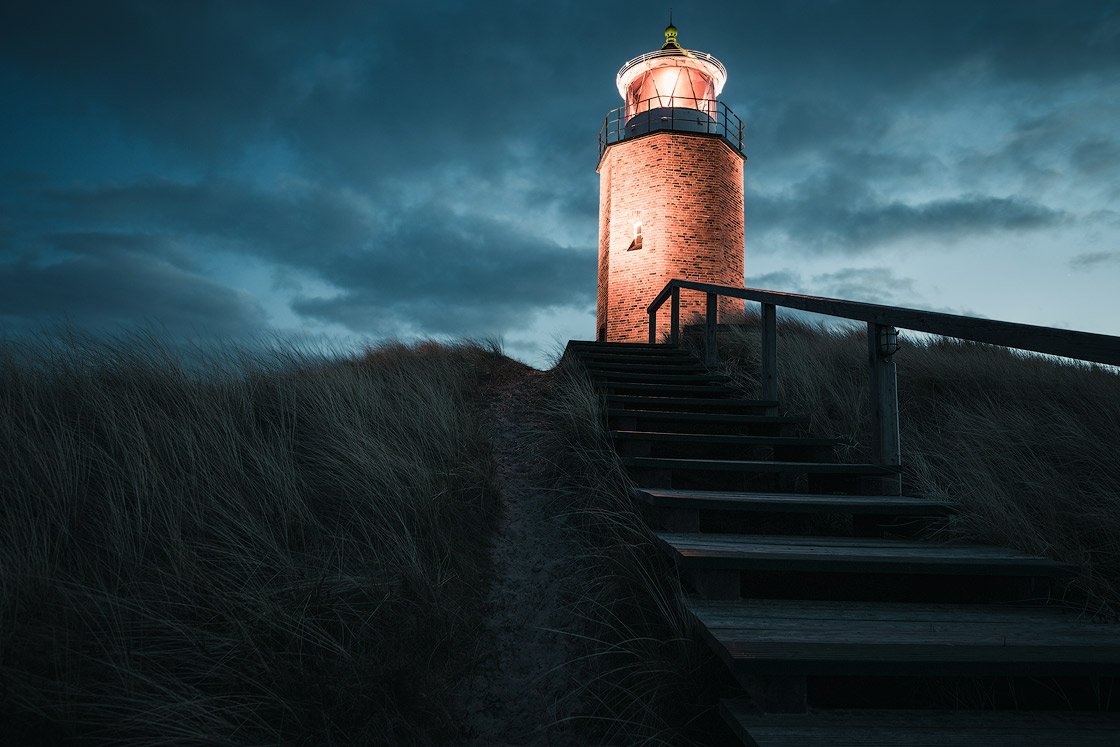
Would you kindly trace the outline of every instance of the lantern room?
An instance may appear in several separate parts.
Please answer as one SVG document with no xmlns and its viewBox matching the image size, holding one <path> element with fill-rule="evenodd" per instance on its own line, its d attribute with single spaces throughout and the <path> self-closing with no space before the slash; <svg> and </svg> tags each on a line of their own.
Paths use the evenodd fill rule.
<svg viewBox="0 0 1120 747">
<path fill-rule="evenodd" d="M 671 24 L 665 29 L 665 41 L 661 49 L 644 54 L 629 61 L 619 71 L 616 78 L 618 92 L 625 102 L 625 115 L 627 120 L 652 110 L 681 108 L 698 110 L 714 117 L 716 113 L 716 99 L 723 89 L 727 76 L 724 66 L 710 54 L 685 49 L 677 42 L 677 28 Z"/>
</svg>

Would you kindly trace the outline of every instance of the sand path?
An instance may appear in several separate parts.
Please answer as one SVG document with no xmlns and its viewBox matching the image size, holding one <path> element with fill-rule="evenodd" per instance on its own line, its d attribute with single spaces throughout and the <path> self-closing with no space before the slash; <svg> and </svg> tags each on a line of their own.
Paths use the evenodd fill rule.
<svg viewBox="0 0 1120 747">
<path fill-rule="evenodd" d="M 563 612 L 559 589 L 563 587 L 565 559 L 574 549 L 548 507 L 543 486 L 537 483 L 537 473 L 530 461 L 525 434 L 535 399 L 544 396 L 546 373 L 531 371 L 512 373 L 496 384 L 488 421 L 499 475 L 502 509 L 492 547 L 494 580 L 487 599 L 484 629 L 480 635 L 481 663 L 463 693 L 468 745 L 579 745 L 564 719 L 573 711 L 571 684 L 572 637 L 557 629 L 571 625 L 571 614 Z"/>
</svg>

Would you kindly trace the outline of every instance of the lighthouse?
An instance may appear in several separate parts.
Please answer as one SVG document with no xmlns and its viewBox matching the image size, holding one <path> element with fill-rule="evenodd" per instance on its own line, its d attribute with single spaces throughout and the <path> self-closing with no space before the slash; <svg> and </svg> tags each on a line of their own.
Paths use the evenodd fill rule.
<svg viewBox="0 0 1120 747">
<path fill-rule="evenodd" d="M 636 342 L 647 340 L 648 329 L 647 307 L 668 281 L 675 278 L 740 287 L 744 284 L 744 180 L 743 124 L 718 98 L 728 77 L 725 67 L 711 54 L 683 48 L 677 41 L 678 31 L 670 22 L 661 48 L 627 61 L 616 74 L 616 85 L 624 104 L 606 115 L 599 137 L 600 194 L 597 315 L 597 340 Z M 704 293 L 682 290 L 680 304 L 682 320 L 704 311 Z M 723 297 L 718 310 L 719 317 L 742 310 L 742 302 Z"/>
</svg>

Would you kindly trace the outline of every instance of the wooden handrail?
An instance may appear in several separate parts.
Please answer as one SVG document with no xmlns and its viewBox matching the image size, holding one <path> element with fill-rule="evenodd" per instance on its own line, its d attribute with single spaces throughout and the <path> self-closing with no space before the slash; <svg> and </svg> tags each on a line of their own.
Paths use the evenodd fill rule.
<svg viewBox="0 0 1120 747">
<path fill-rule="evenodd" d="M 764 400 L 777 399 L 776 306 L 866 322 L 871 393 L 872 447 L 875 462 L 886 466 L 901 467 L 901 457 L 896 366 L 893 357 L 897 349 L 897 327 L 943 336 L 1120 367 L 1120 337 L 883 305 L 673 279 L 664 288 L 647 308 L 649 320 L 649 343 L 656 343 L 656 316 L 663 303 L 671 297 L 670 343 L 679 343 L 680 290 L 691 290 L 705 293 L 705 362 L 711 367 L 717 360 L 716 342 L 717 302 L 719 295 L 761 303 L 761 393 Z M 901 474 L 884 482 L 884 492 L 901 493 Z"/>
<path fill-rule="evenodd" d="M 653 315 L 669 296 L 673 288 L 693 290 L 886 326 L 890 326 L 971 341 L 993 344 L 1020 350 L 1055 355 L 1083 361 L 1120 366 L 1120 337 L 1079 331 L 985 319 L 945 313 L 748 288 L 741 288 L 675 279 L 670 281 L 649 306 L 646 311 Z"/>
</svg>

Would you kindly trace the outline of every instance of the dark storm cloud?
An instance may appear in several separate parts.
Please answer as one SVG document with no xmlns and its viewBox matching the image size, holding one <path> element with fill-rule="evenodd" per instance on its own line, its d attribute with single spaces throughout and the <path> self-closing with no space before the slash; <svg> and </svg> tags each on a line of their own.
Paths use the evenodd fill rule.
<svg viewBox="0 0 1120 747">
<path fill-rule="evenodd" d="M 401 323 L 417 325 L 432 332 L 461 333 L 480 328 L 495 334 L 507 323 L 538 307 L 589 306 L 593 295 L 594 253 L 574 251 L 510 223 L 472 215 L 458 215 L 435 206 L 371 210 L 343 192 L 305 186 L 272 193 L 227 180 L 197 185 L 164 181 L 95 190 L 54 190 L 48 197 L 70 224 L 107 226 L 126 225 L 141 230 L 169 229 L 196 246 L 209 244 L 254 255 L 329 282 L 341 292 L 336 298 L 303 298 L 294 306 L 297 312 L 342 324 L 356 331 L 386 333 Z M 155 241 L 145 236 L 119 236 L 88 232 L 49 237 L 54 248 L 101 256 L 141 249 L 170 263 L 185 262 L 182 242 Z"/>
<path fill-rule="evenodd" d="M 595 254 L 563 248 L 544 237 L 529 235 L 513 226 L 472 216 L 458 216 L 438 211 L 403 216 L 396 231 L 378 241 L 379 245 L 374 251 L 338 253 L 315 268 L 345 293 L 335 298 L 301 298 L 294 306 L 300 313 L 343 324 L 356 331 L 384 333 L 401 325 L 412 325 L 438 333 L 463 333 L 496 334 L 513 319 L 522 318 L 532 310 L 564 306 L 589 308 L 594 302 L 594 286 L 586 280 L 595 273 Z"/>
<path fill-rule="evenodd" d="M 202 182 L 184 183 L 165 179 L 147 182 L 90 189 L 50 190 L 43 195 L 43 204 L 56 218 L 55 225 L 90 226 L 105 230 L 115 226 L 127 226 L 134 230 L 169 231 L 192 240 L 217 240 L 227 248 L 258 254 L 289 264 L 316 263 L 323 255 L 364 244 L 377 234 L 378 218 L 364 210 L 345 190 L 328 189 L 314 184 L 292 184 L 265 191 L 234 180 L 217 178 Z"/>
<path fill-rule="evenodd" d="M 248 338 L 264 330 L 266 319 L 258 303 L 245 292 L 238 292 L 158 257 L 161 239 L 139 235 L 100 235 L 54 236 L 55 243 L 67 256 L 48 262 L 25 259 L 0 263 L 0 327 L 30 331 L 54 322 L 64 321 L 70 324 L 105 331 L 150 321 L 160 323 L 169 333 L 184 337 Z"/>
<path fill-rule="evenodd" d="M 623 4 L 297 3 L 258 1 L 170 3 L 7 2 L 0 10 L 0 127 L 20 135 L 0 153 L 0 242 L 4 313 L 12 318 L 45 314 L 47 302 L 103 320 L 164 314 L 184 325 L 209 323 L 230 331 L 261 322 L 261 310 L 212 269 L 214 253 L 245 254 L 273 265 L 290 290 L 311 279 L 327 282 L 338 295 L 305 293 L 294 304 L 296 313 L 373 332 L 399 320 L 433 331 L 483 333 L 517 326 L 536 311 L 588 307 L 594 284 L 594 239 L 581 246 L 542 227 L 541 216 L 579 236 L 593 235 L 597 203 L 595 134 L 606 110 L 618 104 L 612 74 L 625 59 L 657 46 L 664 11 Z M 1063 209 L 1005 189 L 923 201 L 903 200 L 875 185 L 929 168 L 927 160 L 882 144 L 908 96 L 955 96 L 949 78 L 970 91 L 1022 82 L 1065 90 L 1106 79 L 1120 69 L 1120 16 L 1114 3 L 822 3 L 806 1 L 677 9 L 684 44 L 716 53 L 732 73 L 724 97 L 749 124 L 747 239 L 783 232 L 810 252 L 850 254 L 900 238 L 1043 229 L 1068 220 Z M 1034 162 L 1041 146 L 1100 115 L 1067 111 L 1023 114 L 1004 152 L 971 159 L 975 167 L 1024 178 L 1050 166 Z M 1099 179 L 1117 168 L 1120 143 L 1112 132 L 1093 132 L 1069 151 L 1069 166 Z M 94 160 L 89 132 L 115 133 Z M 82 289 L 76 277 L 83 273 L 106 290 Z"/>
<path fill-rule="evenodd" d="M 520 144 L 555 167 L 571 164 L 583 172 L 593 163 L 593 130 L 607 107 L 617 105 L 610 76 L 622 60 L 655 44 L 661 13 L 637 13 L 634 8 L 570 3 L 473 6 L 460 3 L 366 5 L 350 3 L 43 3 L 8 3 L 0 30 L 0 57 L 19 73 L 52 84 L 60 110 L 75 113 L 94 105 L 115 113 L 123 124 L 165 144 L 189 149 L 195 159 L 225 155 L 249 137 L 279 138 L 313 163 L 361 180 L 388 166 L 429 166 L 451 158 L 481 170 L 500 169 Z M 872 137 L 883 124 L 880 112 L 893 91 L 909 89 L 969 60 L 981 60 L 1001 77 L 1059 78 L 1120 66 L 1117 12 L 1110 4 L 1082 3 L 1058 11 L 1051 3 L 940 3 L 921 6 L 894 2 L 825 5 L 815 2 L 789 2 L 766 7 L 733 6 L 710 13 L 692 11 L 681 23 L 685 40 L 716 52 L 733 72 L 728 95 L 760 101 L 762 112 L 749 112 L 763 129 L 781 132 L 780 146 L 811 143 L 834 127 Z M 788 85 L 778 88 L 767 83 L 778 75 Z"/>
<path fill-rule="evenodd" d="M 779 195 L 753 195 L 746 208 L 747 231 L 749 236 L 764 236 L 769 232 L 782 232 L 812 252 L 856 254 L 876 248 L 884 243 L 901 238 L 924 237 L 952 240 L 965 236 L 1002 231 L 1021 231 L 1058 225 L 1068 218 L 1063 212 L 1022 199 L 981 195 L 965 195 L 957 198 L 936 200 L 914 205 L 886 199 L 872 192 L 866 183 L 834 174 L 808 180 Z M 759 250 L 764 250 L 765 242 L 760 240 Z"/>
</svg>

